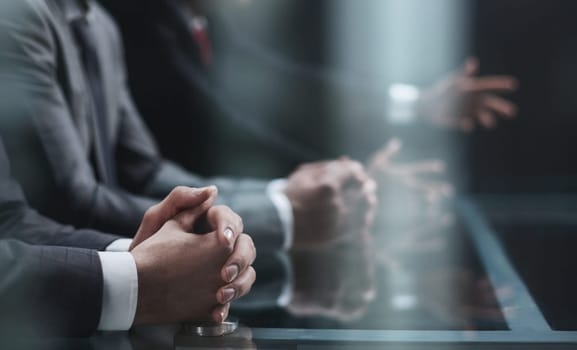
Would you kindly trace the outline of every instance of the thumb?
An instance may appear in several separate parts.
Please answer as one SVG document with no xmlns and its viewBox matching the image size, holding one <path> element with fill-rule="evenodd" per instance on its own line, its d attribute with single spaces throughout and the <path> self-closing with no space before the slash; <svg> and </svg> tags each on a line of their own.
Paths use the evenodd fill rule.
<svg viewBox="0 0 577 350">
<path fill-rule="evenodd" d="M 164 223 L 173 218 L 182 212 L 191 209 L 199 208 L 200 211 L 206 211 L 205 207 L 210 207 L 214 201 L 217 195 L 217 189 L 213 186 L 202 188 L 195 188 L 180 186 L 172 190 L 168 196 L 159 203 L 149 208 L 144 215 L 140 226 L 134 238 L 131 249 L 143 241 L 147 239 L 160 229 Z"/>
</svg>

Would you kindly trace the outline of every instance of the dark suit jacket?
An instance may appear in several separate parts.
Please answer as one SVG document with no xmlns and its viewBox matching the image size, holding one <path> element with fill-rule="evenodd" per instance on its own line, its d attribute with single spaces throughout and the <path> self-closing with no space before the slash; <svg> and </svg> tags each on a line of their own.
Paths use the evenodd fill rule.
<svg viewBox="0 0 577 350">
<path fill-rule="evenodd" d="M 310 64 L 291 58 L 290 54 L 258 43 L 248 34 L 233 25 L 235 21 L 220 13 L 209 13 L 208 28 L 214 53 L 212 65 L 204 68 L 199 57 L 199 49 L 194 40 L 184 11 L 173 4 L 178 1 L 152 0 L 100 0 L 118 21 L 126 44 L 126 54 L 132 90 L 138 107 L 166 156 L 190 167 L 194 166 L 209 174 L 227 172 L 273 176 L 284 176 L 301 162 L 340 156 L 344 153 L 364 158 L 384 141 L 385 117 L 384 119 L 386 88 L 378 88 L 371 83 L 377 78 L 329 68 L 319 64 Z M 182 152 L 181 146 L 173 141 L 173 136 L 180 133 L 185 143 L 195 152 Z M 187 138 L 197 124 L 202 124 L 206 131 L 197 137 Z M 346 111 L 335 110 L 335 101 L 342 101 L 342 96 L 346 96 Z M 255 166 L 247 169 L 244 162 L 234 162 L 237 158 L 254 161 Z M 301 22 L 292 29 L 302 35 L 312 35 L 300 29 Z M 297 5 L 307 9 L 316 6 L 304 1 Z M 343 137 L 361 134 L 362 138 L 355 137 L 353 143 Z M 212 146 L 207 149 L 195 147 L 199 142 Z M 171 111 L 161 117 L 159 111 Z M 210 158 L 215 151 L 220 157 Z"/>
<path fill-rule="evenodd" d="M 106 102 L 105 111 L 107 120 L 109 140 L 115 162 L 117 186 L 104 184 L 102 180 L 104 171 L 101 159 L 91 156 L 94 141 L 98 136 L 93 114 L 94 110 L 82 69 L 78 48 L 74 41 L 69 22 L 77 3 L 73 0 L 6 0 L 0 6 L 0 72 L 4 83 L 15 97 L 9 99 L 0 118 L 0 128 L 17 177 L 32 205 L 42 213 L 78 227 L 90 227 L 123 235 L 130 235 L 134 233 L 145 210 L 176 185 L 202 186 L 215 183 L 219 188 L 219 199 L 243 216 L 246 232 L 252 234 L 258 247 L 279 248 L 285 240 L 276 210 L 265 192 L 266 182 L 257 180 L 205 179 L 185 171 L 161 157 L 148 130 L 140 118 L 126 86 L 122 47 L 115 25 L 99 6 L 94 7 L 91 20 L 95 29 Z M 201 129 L 189 133 L 189 137 L 202 133 Z"/>
<path fill-rule="evenodd" d="M 18 186 L 9 176 L 8 163 L 0 140 L 0 344 L 4 343 L 7 337 L 32 334 L 76 336 L 89 335 L 95 331 L 100 318 L 102 298 L 102 270 L 96 250 L 102 250 L 118 237 L 88 230 L 75 230 L 70 227 L 60 225 L 39 215 L 28 207 Z"/>
</svg>

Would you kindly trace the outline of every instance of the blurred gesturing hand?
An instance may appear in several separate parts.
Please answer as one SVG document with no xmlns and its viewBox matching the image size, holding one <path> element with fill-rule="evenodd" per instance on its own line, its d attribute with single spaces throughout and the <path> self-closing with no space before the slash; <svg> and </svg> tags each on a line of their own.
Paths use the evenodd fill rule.
<svg viewBox="0 0 577 350">
<path fill-rule="evenodd" d="M 511 76 L 494 76 L 478 77 L 479 63 L 475 57 L 467 59 L 461 72 L 454 73 L 443 79 L 423 93 L 420 106 L 421 112 L 435 124 L 448 127 L 459 128 L 464 131 L 472 131 L 477 124 L 487 128 L 495 128 L 498 118 L 505 118 L 509 119 L 515 117 L 517 113 L 517 108 L 515 104 L 497 95 L 499 93 L 510 93 L 516 91 L 518 84 L 516 79 Z"/>
<path fill-rule="evenodd" d="M 391 193 L 391 187 L 402 186 L 401 190 L 413 192 L 420 198 L 424 199 L 429 204 L 436 204 L 444 198 L 450 197 L 453 192 L 453 187 L 446 181 L 430 179 L 431 175 L 443 174 L 446 165 L 440 160 L 426 160 L 409 163 L 398 163 L 394 159 L 399 152 L 402 146 L 400 140 L 393 138 L 381 149 L 374 153 L 368 162 L 368 168 L 369 174 L 378 182 L 380 192 L 386 195 Z M 395 192 L 399 194 L 399 189 L 395 188 Z"/>
<path fill-rule="evenodd" d="M 376 186 L 361 164 L 347 158 L 342 158 L 338 160 L 310 163 L 302 165 L 288 178 L 285 192 L 292 206 L 294 215 L 294 248 L 301 248 L 313 247 L 331 243 L 349 238 L 360 238 L 367 234 L 374 217 L 376 206 Z"/>
</svg>

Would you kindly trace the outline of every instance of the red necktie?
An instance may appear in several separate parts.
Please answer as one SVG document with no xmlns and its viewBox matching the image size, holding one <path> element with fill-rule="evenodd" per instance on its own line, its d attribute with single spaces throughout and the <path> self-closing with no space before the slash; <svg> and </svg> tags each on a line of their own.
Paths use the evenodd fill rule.
<svg viewBox="0 0 577 350">
<path fill-rule="evenodd" d="M 201 59 L 202 64 L 206 67 L 210 66 L 212 62 L 212 48 L 210 40 L 207 33 L 205 25 L 192 25 L 192 33 L 193 37 L 199 48 Z"/>
</svg>

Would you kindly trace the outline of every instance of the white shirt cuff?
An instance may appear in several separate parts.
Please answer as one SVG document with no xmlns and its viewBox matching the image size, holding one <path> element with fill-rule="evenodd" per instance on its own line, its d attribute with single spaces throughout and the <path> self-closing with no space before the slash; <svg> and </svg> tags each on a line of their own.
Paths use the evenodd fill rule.
<svg viewBox="0 0 577 350">
<path fill-rule="evenodd" d="M 279 215 L 285 236 L 284 250 L 288 250 L 293 246 L 294 228 L 294 222 L 292 206 L 284 191 L 286 184 L 286 179 L 278 179 L 270 182 L 267 188 L 267 194 L 275 206 Z"/>
<path fill-rule="evenodd" d="M 101 317 L 98 327 L 99 331 L 122 331 L 130 329 L 134 320 L 138 298 L 138 278 L 136 264 L 131 253 L 127 252 L 98 252 L 101 261 L 103 276 L 103 293 Z"/>
<path fill-rule="evenodd" d="M 277 301 L 277 305 L 282 308 L 284 308 L 288 306 L 292 300 L 293 296 L 294 282 L 294 273 L 292 267 L 290 259 L 286 254 L 282 253 L 277 255 L 279 258 L 284 268 L 287 275 L 286 282 L 280 295 Z"/>
<path fill-rule="evenodd" d="M 105 251 L 110 252 L 128 252 L 131 244 L 132 244 L 132 239 L 117 239 L 105 248 Z"/>
<path fill-rule="evenodd" d="M 393 124 L 411 124 L 417 117 L 417 103 L 421 95 L 420 91 L 416 86 L 405 84 L 392 84 L 388 90 L 389 100 L 387 105 L 388 107 L 387 116 L 389 121 Z"/>
</svg>

